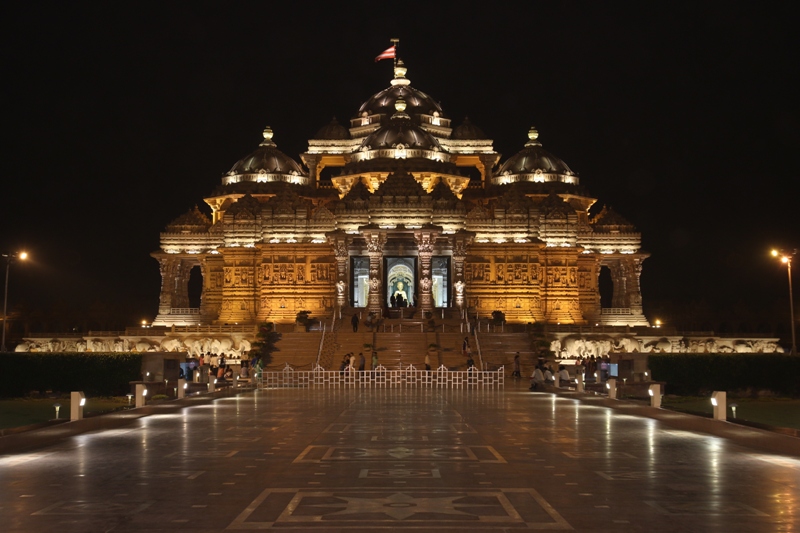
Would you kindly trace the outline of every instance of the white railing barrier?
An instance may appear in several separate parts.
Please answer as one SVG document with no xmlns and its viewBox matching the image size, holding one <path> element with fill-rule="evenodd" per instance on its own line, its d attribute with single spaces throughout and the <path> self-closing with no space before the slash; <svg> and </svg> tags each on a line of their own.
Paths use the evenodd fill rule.
<svg viewBox="0 0 800 533">
<path fill-rule="evenodd" d="M 411 364 L 398 370 L 387 370 L 382 364 L 373 370 L 359 372 L 350 366 L 342 371 L 328 371 L 317 365 L 310 371 L 297 371 L 287 364 L 280 372 L 263 372 L 259 384 L 259 388 L 332 388 L 336 387 L 363 388 L 446 388 L 450 389 L 473 388 L 498 389 L 504 387 L 504 366 L 492 371 L 471 370 L 463 371 L 450 371 L 443 365 L 436 370 L 428 371 L 418 369 Z"/>
</svg>

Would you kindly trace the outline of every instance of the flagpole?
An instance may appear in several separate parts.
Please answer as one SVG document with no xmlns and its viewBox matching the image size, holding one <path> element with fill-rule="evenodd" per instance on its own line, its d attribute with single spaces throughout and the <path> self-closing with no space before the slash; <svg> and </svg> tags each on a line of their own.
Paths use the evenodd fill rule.
<svg viewBox="0 0 800 533">
<path fill-rule="evenodd" d="M 398 52 L 399 43 L 399 39 L 395 38 L 390 39 L 390 41 L 393 45 L 395 48 L 395 52 L 393 60 L 393 71 L 395 67 L 396 68 L 397 64 Z"/>
</svg>

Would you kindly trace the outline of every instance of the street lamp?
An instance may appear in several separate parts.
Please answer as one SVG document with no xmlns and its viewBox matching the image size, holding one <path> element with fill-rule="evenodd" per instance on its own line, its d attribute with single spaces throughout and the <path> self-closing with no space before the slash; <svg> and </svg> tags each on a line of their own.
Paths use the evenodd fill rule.
<svg viewBox="0 0 800 533">
<path fill-rule="evenodd" d="M 797 349 L 795 331 L 795 324 L 793 298 L 792 280 L 791 269 L 792 258 L 797 252 L 797 248 L 788 253 L 773 249 L 770 254 L 774 257 L 779 257 L 781 262 L 787 265 L 787 269 L 789 286 L 790 310 L 792 347 L 791 348 L 791 355 L 797 355 Z"/>
<path fill-rule="evenodd" d="M 6 352 L 6 346 L 7 314 L 8 286 L 9 280 L 9 273 L 11 264 L 17 259 L 26 260 L 28 256 L 27 252 L 23 252 L 3 253 L 2 256 L 6 261 L 5 283 L 4 294 L 3 317 L 2 342 L 0 346 L 0 352 Z"/>
</svg>

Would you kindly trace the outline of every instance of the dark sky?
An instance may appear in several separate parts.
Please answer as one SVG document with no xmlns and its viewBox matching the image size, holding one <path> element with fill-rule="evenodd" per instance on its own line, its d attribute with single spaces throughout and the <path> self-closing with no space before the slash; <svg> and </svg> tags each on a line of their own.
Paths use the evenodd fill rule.
<svg viewBox="0 0 800 533">
<path fill-rule="evenodd" d="M 439 100 L 456 125 L 466 116 L 490 135 L 504 160 L 523 147 L 529 126 L 537 126 L 544 147 L 566 161 L 600 204 L 609 204 L 641 229 L 644 249 L 650 253 L 642 278 L 645 308 L 650 317 L 676 321 L 699 306 L 725 313 L 789 320 L 786 270 L 766 255 L 771 246 L 800 246 L 797 214 L 800 140 L 797 18 L 791 2 L 523 2 L 523 8 L 500 2 L 330 2 L 321 10 L 309 2 L 16 2 L 2 6 L 3 138 L 0 250 L 28 249 L 35 261 L 12 267 L 9 306 L 72 314 L 75 321 L 90 308 L 133 324 L 156 313 L 160 279 L 156 261 L 150 257 L 166 224 L 198 203 L 220 183 L 221 174 L 256 147 L 266 124 L 273 128 L 278 147 L 297 160 L 312 135 L 335 115 L 344 124 L 368 97 L 389 85 L 391 61 L 372 61 L 397 36 L 412 85 Z"/>
</svg>

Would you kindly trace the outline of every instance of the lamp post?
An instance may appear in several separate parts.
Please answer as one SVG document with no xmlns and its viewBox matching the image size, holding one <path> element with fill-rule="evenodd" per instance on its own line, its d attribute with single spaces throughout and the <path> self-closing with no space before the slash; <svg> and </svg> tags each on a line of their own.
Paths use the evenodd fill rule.
<svg viewBox="0 0 800 533">
<path fill-rule="evenodd" d="M 771 253 L 773 257 L 779 257 L 781 262 L 787 265 L 787 269 L 789 286 L 790 315 L 791 323 L 791 335 L 792 343 L 790 355 L 797 355 L 797 350 L 795 328 L 796 330 L 795 324 L 793 298 L 792 280 L 791 269 L 792 258 L 797 252 L 797 248 L 788 253 L 773 249 Z"/>
<path fill-rule="evenodd" d="M 27 259 L 28 255 L 26 252 L 15 252 L 11 253 L 3 253 L 2 256 L 6 261 L 5 283 L 4 294 L 3 317 L 2 342 L 0 345 L 0 352 L 6 352 L 6 341 L 7 319 L 8 318 L 7 311 L 8 290 L 10 266 L 17 258 L 21 260 Z"/>
</svg>

